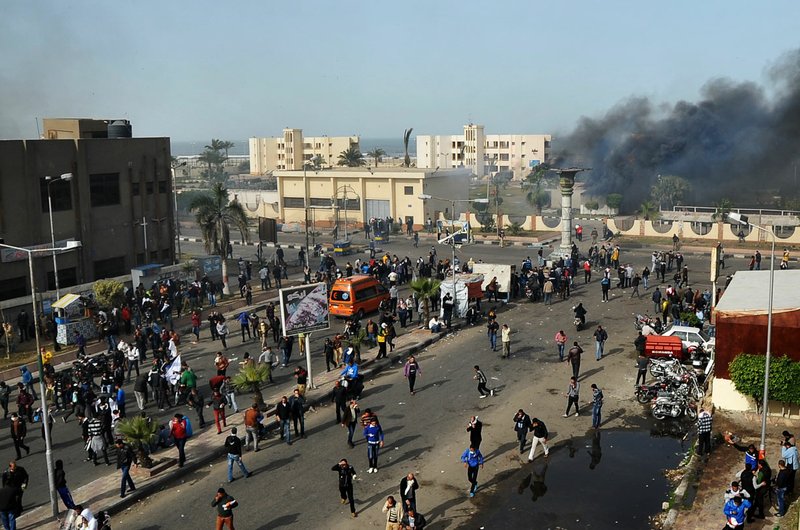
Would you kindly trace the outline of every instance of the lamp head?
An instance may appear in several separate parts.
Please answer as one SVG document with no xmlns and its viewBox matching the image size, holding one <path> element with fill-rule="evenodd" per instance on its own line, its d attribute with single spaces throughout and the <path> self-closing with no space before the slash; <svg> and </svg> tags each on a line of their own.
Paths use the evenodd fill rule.
<svg viewBox="0 0 800 530">
<path fill-rule="evenodd" d="M 485 198 L 479 198 L 472 200 L 472 202 L 482 204 L 488 204 L 489 202 L 489 200 Z"/>
<path fill-rule="evenodd" d="M 726 218 L 729 222 L 734 224 L 745 225 L 749 224 L 747 215 L 744 215 L 737 212 L 729 212 L 726 214 Z"/>
<path fill-rule="evenodd" d="M 79 248 L 83 245 L 82 244 L 81 241 L 71 240 L 70 240 L 66 242 L 65 250 L 69 250 Z"/>
<path fill-rule="evenodd" d="M 422 194 L 418 195 L 418 198 L 422 200 L 427 200 L 432 198 L 432 196 L 428 194 Z"/>
<path fill-rule="evenodd" d="M 60 176 L 60 180 L 68 181 L 72 180 L 73 176 L 74 175 L 70 172 L 71 173 L 65 173 Z"/>
</svg>

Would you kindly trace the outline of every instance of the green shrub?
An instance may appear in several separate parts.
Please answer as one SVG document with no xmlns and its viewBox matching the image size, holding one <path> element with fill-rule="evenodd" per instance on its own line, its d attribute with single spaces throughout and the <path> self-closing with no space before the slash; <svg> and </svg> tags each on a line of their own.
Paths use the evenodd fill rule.
<svg viewBox="0 0 800 530">
<path fill-rule="evenodd" d="M 736 389 L 743 394 L 751 397 L 760 403 L 763 399 L 763 391 L 765 367 L 765 356 L 742 353 L 735 357 L 728 367 L 729 372 Z M 793 361 L 785 356 L 778 356 L 771 359 L 770 367 L 769 396 L 771 400 L 792 404 L 800 404 L 800 387 L 796 383 L 800 378 L 800 363 Z"/>
</svg>

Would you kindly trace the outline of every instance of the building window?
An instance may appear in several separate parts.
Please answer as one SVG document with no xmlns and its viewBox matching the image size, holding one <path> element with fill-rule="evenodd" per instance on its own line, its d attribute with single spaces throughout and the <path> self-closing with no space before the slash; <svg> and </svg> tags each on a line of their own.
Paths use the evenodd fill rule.
<svg viewBox="0 0 800 530">
<path fill-rule="evenodd" d="M 284 197 L 283 204 L 284 208 L 305 208 L 305 203 L 304 198 L 300 197 Z"/>
<path fill-rule="evenodd" d="M 509 159 L 509 154 L 505 153 L 501 153 L 499 159 L 502 161 L 508 161 Z"/>
<path fill-rule="evenodd" d="M 59 281 L 59 287 L 63 288 L 77 285 L 77 271 L 76 267 L 63 268 L 59 267 L 58 273 Z M 54 274 L 51 270 L 47 275 L 48 290 L 55 290 L 55 279 Z"/>
<path fill-rule="evenodd" d="M 171 258 L 170 254 L 170 249 L 163 249 L 161 252 L 161 257 L 163 261 L 168 262 Z"/>
<path fill-rule="evenodd" d="M 52 202 L 52 208 L 53 212 L 60 211 L 72 210 L 71 195 L 71 187 L 69 181 L 59 180 L 55 180 L 49 185 L 50 191 L 50 198 Z M 42 212 L 49 212 L 48 201 L 48 181 L 41 177 L 40 182 L 40 187 L 42 202 Z"/>
<path fill-rule="evenodd" d="M 145 183 L 146 193 L 147 194 L 149 195 L 153 194 L 154 190 L 154 185 L 152 181 L 148 181 Z"/>
<path fill-rule="evenodd" d="M 136 256 L 136 263 L 137 265 L 141 265 L 145 264 L 144 253 L 137 253 Z"/>
<path fill-rule="evenodd" d="M 100 279 L 125 275 L 126 273 L 125 262 L 125 255 L 117 257 L 94 261 L 95 278 Z"/>
<path fill-rule="evenodd" d="M 150 254 L 150 259 L 151 263 L 156 263 L 158 260 L 158 252 L 157 250 L 155 251 L 151 251 Z"/>
<path fill-rule="evenodd" d="M 332 202 L 331 198 L 310 198 L 309 200 L 310 206 L 331 208 Z"/>
<path fill-rule="evenodd" d="M 21 276 L 23 277 L 12 278 L 4 280 L 0 280 L 0 297 L 4 300 L 13 298 L 22 297 L 28 294 L 27 290 L 27 286 L 30 285 L 26 276 Z"/>
<path fill-rule="evenodd" d="M 119 173 L 105 173 L 103 174 L 94 174 L 90 175 L 90 203 L 92 207 L 96 207 L 114 205 L 120 205 Z"/>
<path fill-rule="evenodd" d="M 337 202 L 338 208 L 342 209 L 351 210 L 360 210 L 360 199 L 352 199 L 348 198 L 345 206 L 345 200 L 342 198 L 337 198 Z"/>
<path fill-rule="evenodd" d="M 414 190 L 413 186 L 404 186 L 404 195 L 412 195 L 414 194 Z"/>
<path fill-rule="evenodd" d="M 162 194 L 167 192 L 167 182 L 164 180 L 160 180 L 162 181 L 158 181 L 158 193 Z"/>
<path fill-rule="evenodd" d="M 132 182 L 131 185 L 131 191 L 133 196 L 139 196 L 140 194 L 140 183 L 138 182 Z"/>
</svg>

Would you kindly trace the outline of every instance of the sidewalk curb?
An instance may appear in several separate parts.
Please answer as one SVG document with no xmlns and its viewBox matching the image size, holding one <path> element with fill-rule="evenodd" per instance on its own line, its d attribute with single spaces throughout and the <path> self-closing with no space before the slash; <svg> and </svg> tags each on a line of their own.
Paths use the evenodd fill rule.
<svg viewBox="0 0 800 530">
<path fill-rule="evenodd" d="M 683 500 L 690 482 L 696 475 L 700 461 L 700 458 L 694 453 L 686 467 L 686 471 L 681 481 L 678 486 L 674 491 L 674 500 L 673 505 L 669 510 L 662 526 L 662 530 L 671 530 L 677 519 L 680 510 L 678 507 L 683 504 Z"/>
</svg>

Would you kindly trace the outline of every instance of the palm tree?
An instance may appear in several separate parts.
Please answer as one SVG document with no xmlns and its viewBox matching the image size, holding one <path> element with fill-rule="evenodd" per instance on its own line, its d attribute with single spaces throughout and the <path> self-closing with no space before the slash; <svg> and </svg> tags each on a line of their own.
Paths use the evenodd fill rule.
<svg viewBox="0 0 800 530">
<path fill-rule="evenodd" d="M 386 152 L 381 148 L 378 147 L 373 149 L 366 154 L 374 160 L 376 168 L 381 161 L 382 161 L 382 157 L 386 155 Z"/>
<path fill-rule="evenodd" d="M 145 468 L 152 468 L 153 462 L 145 448 L 155 437 L 157 430 L 157 424 L 146 418 L 137 415 L 120 421 L 117 426 L 117 429 L 120 433 L 131 446 L 136 453 L 139 464 Z"/>
<path fill-rule="evenodd" d="M 411 282 L 410 286 L 415 293 L 418 299 L 422 300 L 424 304 L 424 316 L 425 322 L 428 322 L 430 318 L 430 314 L 429 303 L 430 299 L 437 295 L 441 283 L 439 280 L 428 278 L 420 278 Z"/>
<path fill-rule="evenodd" d="M 253 400 L 260 406 L 264 404 L 263 395 L 260 390 L 261 385 L 269 380 L 271 366 L 267 363 L 261 363 L 256 365 L 250 364 L 245 366 L 231 379 L 231 383 L 237 390 L 253 392 Z"/>
<path fill-rule="evenodd" d="M 733 207 L 733 203 L 730 199 L 722 198 L 719 202 L 715 203 L 715 212 L 711 215 L 712 220 L 719 221 L 723 221 L 728 213 L 730 213 Z"/>
<path fill-rule="evenodd" d="M 347 340 L 345 341 L 349 347 L 353 347 L 355 355 L 355 359 L 357 363 L 361 363 L 361 347 L 368 342 L 367 339 L 367 334 L 365 328 L 360 328 L 357 334 L 351 334 Z"/>
<path fill-rule="evenodd" d="M 215 183 L 211 188 L 210 193 L 199 195 L 192 200 L 188 209 L 196 214 L 196 220 L 201 229 L 207 252 L 222 256 L 223 294 L 230 294 L 228 283 L 226 254 L 230 239 L 230 231 L 231 227 L 237 228 L 245 241 L 249 240 L 247 224 L 248 220 L 243 205 L 236 200 L 229 201 L 228 192 L 221 183 Z"/>
<path fill-rule="evenodd" d="M 669 209 L 678 204 L 685 199 L 691 188 L 690 182 L 680 176 L 659 176 L 657 181 L 651 190 L 651 196 L 660 208 L 665 207 Z"/>
<path fill-rule="evenodd" d="M 225 151 L 225 159 L 229 159 L 229 149 L 232 149 L 235 145 L 233 142 L 229 141 L 222 141 L 221 144 L 222 149 Z"/>
<path fill-rule="evenodd" d="M 357 146 L 351 145 L 348 149 L 340 153 L 338 162 L 336 163 L 340 166 L 355 167 L 365 166 L 367 162 Z"/>
<path fill-rule="evenodd" d="M 404 131 L 403 139 L 404 143 L 404 152 L 405 150 L 404 163 L 405 167 L 410 167 L 411 160 L 408 151 L 410 138 L 413 128 L 409 128 Z"/>
<path fill-rule="evenodd" d="M 644 201 L 640 206 L 639 212 L 642 217 L 646 220 L 653 220 L 657 219 L 659 215 L 659 211 L 657 205 L 652 201 Z"/>
<path fill-rule="evenodd" d="M 210 145 L 206 145 L 204 149 L 217 152 L 225 150 L 225 141 L 217 139 L 212 139 Z"/>
</svg>

